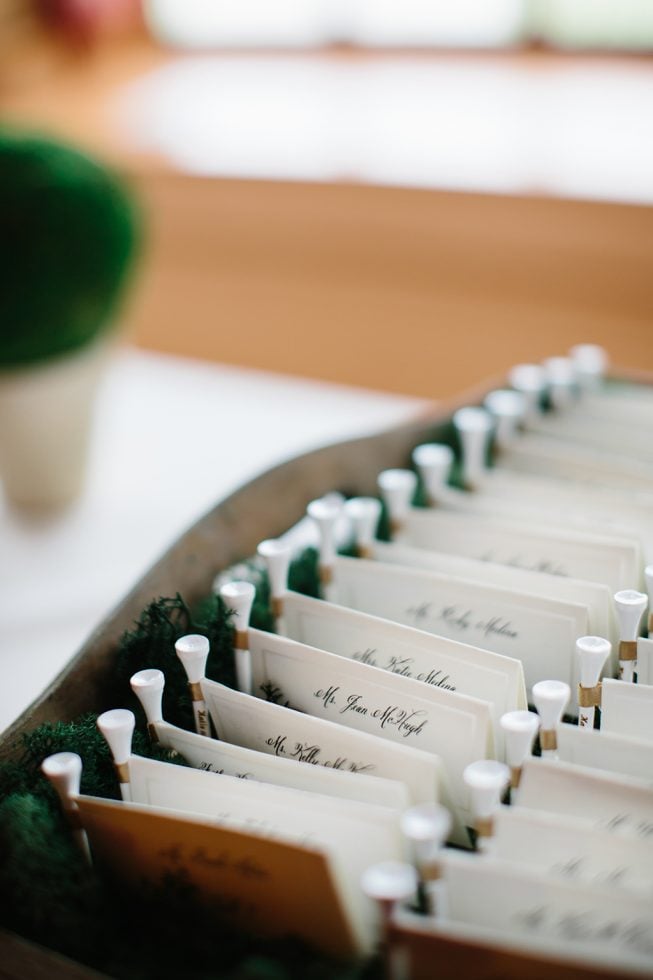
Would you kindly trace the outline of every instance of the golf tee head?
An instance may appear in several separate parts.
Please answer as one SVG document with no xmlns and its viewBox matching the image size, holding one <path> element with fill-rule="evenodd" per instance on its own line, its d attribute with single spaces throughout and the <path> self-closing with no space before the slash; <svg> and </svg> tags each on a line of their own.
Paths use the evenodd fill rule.
<svg viewBox="0 0 653 980">
<path fill-rule="evenodd" d="M 378 499 L 373 497 L 355 497 L 346 501 L 344 507 L 345 513 L 350 522 L 355 545 L 360 557 L 370 557 L 382 509 L 382 505 Z"/>
<path fill-rule="evenodd" d="M 459 409 L 453 414 L 453 423 L 459 438 L 461 450 L 463 477 L 465 485 L 470 489 L 477 487 L 481 482 L 486 470 L 486 462 L 487 452 L 494 425 L 492 416 L 486 409 L 472 406 Z"/>
<path fill-rule="evenodd" d="M 447 486 L 454 458 L 453 450 L 447 444 L 431 443 L 417 446 L 413 451 L 412 458 L 423 484 L 429 503 L 434 504 L 439 500 Z"/>
<path fill-rule="evenodd" d="M 271 597 L 275 599 L 282 599 L 288 589 L 288 576 L 292 553 L 291 548 L 280 540 L 268 539 L 259 543 L 257 550 L 258 555 L 265 561 L 267 570 Z"/>
<path fill-rule="evenodd" d="M 104 737 L 110 749 L 116 767 L 122 767 L 127 763 L 132 753 L 132 740 L 135 724 L 135 715 L 128 709 L 112 709 L 101 714 L 97 719 L 97 726 Z M 124 783 L 129 779 L 122 779 Z"/>
<path fill-rule="evenodd" d="M 185 670 L 189 684 L 198 684 L 205 676 L 206 665 L 210 648 L 209 640 L 204 636 L 197 634 L 188 634 L 178 639 L 175 644 L 175 651 Z"/>
<path fill-rule="evenodd" d="M 484 404 L 495 420 L 495 441 L 499 449 L 507 449 L 516 437 L 518 428 L 526 413 L 526 400 L 523 394 L 517 391 L 508 389 L 499 389 L 489 393 L 485 399 Z"/>
<path fill-rule="evenodd" d="M 541 366 L 534 364 L 517 364 L 510 372 L 508 377 L 509 383 L 513 389 L 521 394 L 524 400 L 524 418 L 534 418 L 542 412 L 542 398 L 547 386 L 545 371 Z"/>
<path fill-rule="evenodd" d="M 387 510 L 392 533 L 399 532 L 411 508 L 417 484 L 417 476 L 412 470 L 395 468 L 385 470 L 379 473 L 377 481 L 379 490 Z"/>
<path fill-rule="evenodd" d="M 131 677 L 130 684 L 132 690 L 138 699 L 144 712 L 149 726 L 163 721 L 162 704 L 163 693 L 165 685 L 165 679 L 162 671 L 154 668 L 140 670 Z"/>
</svg>

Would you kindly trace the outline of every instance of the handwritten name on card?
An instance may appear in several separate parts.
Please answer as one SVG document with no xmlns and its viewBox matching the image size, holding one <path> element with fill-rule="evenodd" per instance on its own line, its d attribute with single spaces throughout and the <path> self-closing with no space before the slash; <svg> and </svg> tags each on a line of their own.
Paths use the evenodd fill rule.
<svg viewBox="0 0 653 980">
<path fill-rule="evenodd" d="M 524 763 L 521 779 L 518 806 L 584 819 L 594 826 L 640 838 L 653 842 L 653 789 L 639 780 L 560 761 L 531 758 Z"/>
<path fill-rule="evenodd" d="M 449 852 L 442 861 L 447 891 L 448 917 L 455 922 L 462 922 L 501 934 L 548 940 L 560 954 L 583 959 L 587 956 L 596 962 L 599 957 L 611 958 L 616 952 L 620 963 L 653 966 L 653 901 L 621 891 L 617 902 L 612 889 L 572 884 L 525 869 L 519 869 L 490 857 L 482 860 Z"/>
<path fill-rule="evenodd" d="M 161 744 L 175 750 L 195 768 L 205 771 L 268 783 L 401 809 L 410 805 L 408 793 L 403 783 L 374 776 L 365 780 L 355 779 L 356 768 L 349 772 L 342 769 L 345 760 L 335 760 L 335 764 L 327 768 L 317 765 L 300 765 L 300 761 L 309 761 L 308 756 L 317 753 L 318 746 L 305 746 L 303 754 L 297 746 L 292 756 L 288 754 L 283 757 L 278 753 L 272 756 L 223 741 L 211 739 L 177 728 L 164 722 L 157 724 L 157 734 Z"/>
<path fill-rule="evenodd" d="M 559 601 L 576 603 L 586 607 L 590 634 L 609 638 L 616 644 L 618 639 L 615 620 L 611 613 L 612 598 L 609 588 L 601 583 L 580 581 L 574 578 L 558 577 L 549 570 L 547 575 L 541 571 L 523 570 L 513 562 L 496 565 L 490 555 L 483 555 L 480 560 L 428 549 L 393 543 L 375 542 L 372 551 L 372 558 L 383 562 L 403 565 L 407 567 L 430 569 L 441 574 L 453 575 L 460 579 L 496 586 L 503 589 L 520 591 Z"/>
<path fill-rule="evenodd" d="M 213 722 L 221 739 L 269 754 L 295 758 L 301 753 L 304 762 L 356 772 L 366 779 L 371 774 L 399 781 L 406 786 L 412 803 L 441 802 L 451 810 L 454 820 L 450 839 L 457 844 L 468 845 L 467 834 L 454 809 L 450 787 L 442 761 L 431 753 L 382 739 L 376 736 L 346 728 L 333 722 L 303 714 L 238 692 L 212 681 L 204 680 L 201 685 Z"/>
<path fill-rule="evenodd" d="M 653 849 L 648 841 L 617 834 L 591 826 L 586 820 L 560 816 L 516 806 L 508 807 L 503 806 L 495 813 L 492 843 L 492 857 L 512 862 L 519 866 L 581 884 L 622 888 L 653 897 Z"/>
<path fill-rule="evenodd" d="M 502 733 L 498 723 L 502 713 L 525 708 L 527 703 L 523 668 L 519 660 L 431 634 L 350 609 L 289 592 L 284 599 L 284 617 L 287 637 L 299 642 L 436 687 L 472 696 L 489 702 L 492 707 L 495 726 L 495 742 L 502 745 Z"/>
<path fill-rule="evenodd" d="M 277 686 L 299 710 L 372 734 L 415 746 L 439 755 L 446 766 L 456 802 L 467 819 L 467 790 L 462 780 L 462 771 L 469 762 L 486 757 L 493 752 L 492 726 L 489 705 L 485 702 L 452 692 L 430 687 L 400 676 L 392 675 L 288 639 L 251 629 L 249 634 L 254 690 L 261 690 L 267 683 Z"/>
<path fill-rule="evenodd" d="M 601 537 L 575 529 L 557 528 L 549 524 L 535 525 L 531 522 L 496 517 L 489 521 L 482 515 L 448 513 L 412 508 L 404 521 L 399 541 L 408 545 L 565 577 L 602 583 L 614 591 L 633 587 L 633 582 L 638 583 L 641 575 L 641 557 L 638 541 L 608 536 Z"/>
<path fill-rule="evenodd" d="M 506 656 L 521 659 L 528 688 L 541 679 L 557 678 L 572 684 L 576 675 L 575 639 L 586 634 L 588 623 L 587 609 L 579 605 L 468 581 L 422 569 L 410 569 L 374 561 L 339 557 L 336 562 L 335 575 L 339 604 L 441 636 L 475 645 Z"/>
<path fill-rule="evenodd" d="M 138 885 L 145 881 L 157 884 L 182 875 L 202 899 L 216 908 L 216 914 L 229 918 L 235 925 L 262 936 L 296 936 L 331 955 L 348 956 L 369 946 L 372 932 L 351 916 L 340 895 L 327 858 L 323 853 L 277 840 L 267 840 L 220 826 L 208 826 L 199 819 L 187 815 L 157 812 L 148 807 L 80 796 L 78 804 L 95 859 L 112 872 Z M 307 880 L 313 885 L 309 890 L 304 886 Z"/>
</svg>

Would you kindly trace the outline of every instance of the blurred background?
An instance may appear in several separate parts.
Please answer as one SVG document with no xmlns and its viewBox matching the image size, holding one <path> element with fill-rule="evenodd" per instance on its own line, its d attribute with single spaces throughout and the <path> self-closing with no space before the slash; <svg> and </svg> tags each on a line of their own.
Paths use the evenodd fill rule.
<svg viewBox="0 0 653 980">
<path fill-rule="evenodd" d="M 106 371 L 95 408 L 78 411 L 77 443 L 88 441 L 89 461 L 82 489 L 60 483 L 60 507 L 49 514 L 13 506 L 6 455 L 0 461 L 5 496 L 0 498 L 0 730 L 39 693 L 103 616 L 173 539 L 222 496 L 277 461 L 320 444 L 395 424 L 472 385 L 500 376 L 513 364 L 564 353 L 576 343 L 601 343 L 618 366 L 653 370 L 651 315 L 653 308 L 653 3 L 649 0 L 133 0 L 0 0 L 0 120 L 5 128 L 35 132 L 88 152 L 128 184 L 141 214 L 137 267 L 118 317 L 123 342 Z M 29 244 L 29 208 L 14 207 L 13 232 L 3 226 L 5 292 L 18 226 Z M 58 437 L 37 426 L 31 438 L 72 472 Z M 5 407 L 0 363 L 0 451 L 10 415 L 30 424 L 36 412 Z M 28 290 L 49 297 L 41 267 L 28 253 Z M 51 421 L 76 387 L 59 377 Z M 65 210 L 59 239 L 45 242 L 52 257 L 67 238 Z M 26 462 L 26 432 L 13 443 L 18 464 Z M 29 470 L 22 487 L 39 492 L 46 484 Z M 70 262 L 70 283 L 87 278 Z M 48 301 L 39 306 L 48 332 Z"/>
<path fill-rule="evenodd" d="M 34 126 L 88 148 L 129 177 L 147 212 L 147 241 L 140 276 L 125 318 L 131 341 L 144 348 L 432 398 L 447 396 L 519 360 L 540 359 L 584 340 L 604 344 L 618 364 L 652 368 L 653 144 L 653 4 L 645 0 L 271 0 L 2 0 L 0 7 L 0 109 L 4 120 Z"/>
</svg>

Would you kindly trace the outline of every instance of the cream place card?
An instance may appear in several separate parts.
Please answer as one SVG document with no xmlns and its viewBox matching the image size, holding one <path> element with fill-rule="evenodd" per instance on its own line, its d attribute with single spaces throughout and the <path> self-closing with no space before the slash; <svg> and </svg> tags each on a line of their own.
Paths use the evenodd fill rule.
<svg viewBox="0 0 653 980">
<path fill-rule="evenodd" d="M 518 806 L 588 820 L 594 826 L 644 839 L 650 843 L 653 839 L 653 788 L 641 780 L 560 761 L 536 758 L 529 758 L 523 765 L 519 793 Z"/>
<path fill-rule="evenodd" d="M 294 759 L 272 756 L 238 745 L 205 737 L 176 727 L 164 722 L 155 722 L 155 728 L 160 744 L 176 751 L 194 768 L 209 772 L 228 775 L 291 788 L 403 810 L 411 804 L 406 786 L 398 781 L 372 776 L 362 780 L 351 772 L 310 765 Z"/>
<path fill-rule="evenodd" d="M 576 725 L 561 724 L 557 729 L 558 757 L 563 761 L 606 771 L 619 775 L 630 776 L 647 781 L 653 786 L 653 744 L 649 741 L 644 740 L 601 730 L 582 730 Z"/>
<path fill-rule="evenodd" d="M 653 492 L 653 465 L 624 455 L 604 452 L 564 442 L 549 436 L 535 434 L 514 441 L 501 458 L 501 465 L 504 469 L 530 473 L 550 475 L 563 479 L 597 482 L 605 486 L 630 491 Z"/>
<path fill-rule="evenodd" d="M 368 947 L 371 939 L 365 921 L 352 919 L 327 854 L 280 839 L 271 839 L 207 823 L 202 818 L 172 811 L 159 811 L 147 806 L 81 796 L 76 801 L 96 861 L 111 873 L 141 887 L 144 881 L 156 886 L 179 876 L 196 889 L 199 896 L 236 926 L 261 936 L 301 938 L 329 955 L 347 957 Z"/>
<path fill-rule="evenodd" d="M 585 406 L 580 406 L 577 412 L 566 412 L 562 415 L 552 414 L 541 415 L 529 419 L 528 431 L 593 448 L 602 451 L 631 457 L 653 464 L 653 448 L 650 441 L 650 425 L 639 423 L 637 415 L 626 423 L 603 414 L 598 422 L 595 414 L 583 411 Z"/>
<path fill-rule="evenodd" d="M 637 673 L 638 683 L 649 685 L 653 685 L 653 638 L 638 638 L 637 643 Z"/>
<path fill-rule="evenodd" d="M 653 686 L 640 683 L 635 684 L 611 679 L 605 679 L 602 686 L 601 715 L 601 726 L 603 731 L 631 736 L 653 742 Z"/>
<path fill-rule="evenodd" d="M 284 622 L 289 638 L 323 650 L 440 688 L 472 696 L 488 702 L 492 709 L 496 745 L 501 746 L 503 735 L 498 723 L 502 713 L 527 708 L 523 667 L 519 660 L 431 634 L 350 609 L 290 592 L 284 596 Z"/>
<path fill-rule="evenodd" d="M 617 902 L 612 888 L 572 884 L 529 870 L 516 868 L 493 859 L 447 852 L 442 861 L 443 873 L 447 894 L 447 918 L 501 934 L 547 939 L 558 955 L 563 953 L 573 959 L 598 963 L 617 962 L 622 967 L 653 968 L 653 901 L 619 890 Z"/>
<path fill-rule="evenodd" d="M 491 854 L 494 858 L 571 882 L 590 886 L 607 887 L 634 891 L 653 899 L 653 849 L 648 841 L 613 833 L 592 826 L 584 819 L 558 815 L 516 806 L 502 806 L 494 813 Z"/>
<path fill-rule="evenodd" d="M 575 642 L 578 636 L 587 635 L 588 622 L 587 609 L 580 605 L 464 580 L 456 577 L 421 569 L 411 569 L 370 560 L 339 557 L 336 561 L 334 577 L 339 604 L 441 636 L 471 644 L 522 661 L 528 690 L 540 679 L 560 679 L 573 684 L 576 669 Z"/>
<path fill-rule="evenodd" d="M 576 530 L 557 528 L 548 523 L 535 524 L 496 517 L 489 521 L 481 515 L 445 513 L 412 507 L 403 521 L 398 543 L 510 566 L 517 569 L 545 572 L 549 575 L 600 583 L 608 587 L 611 593 L 624 589 L 637 587 L 642 578 L 642 559 L 640 546 L 636 540 L 594 536 Z"/>
<path fill-rule="evenodd" d="M 471 762 L 492 756 L 494 751 L 491 711 L 487 702 L 380 670 L 306 645 L 290 639 L 250 628 L 249 641 L 252 663 L 253 690 L 261 695 L 271 691 L 297 710 L 369 734 L 436 754 L 442 759 L 448 774 L 455 804 L 463 821 L 471 823 L 467 789 L 462 778 L 462 771 Z"/>
<path fill-rule="evenodd" d="M 220 739 L 270 755 L 298 760 L 312 765 L 355 773 L 366 778 L 371 775 L 399 781 L 406 786 L 412 804 L 431 802 L 440 802 L 451 810 L 454 820 L 451 838 L 454 843 L 469 844 L 469 839 L 462 823 L 456 816 L 446 771 L 440 758 L 423 750 L 392 742 L 315 717 L 238 692 L 213 681 L 202 680 L 202 688 L 207 706 Z"/>
<path fill-rule="evenodd" d="M 587 608 L 589 634 L 609 638 L 616 648 L 619 637 L 615 618 L 612 612 L 612 594 L 607 586 L 596 582 L 588 582 L 481 560 L 397 543 L 374 542 L 370 557 L 384 562 L 418 568 L 429 568 L 439 573 L 454 575 L 459 578 L 497 586 L 501 588 L 526 592 L 548 598 L 576 603 Z M 615 649 L 614 656 L 614 667 L 616 671 L 617 657 Z"/>
<path fill-rule="evenodd" d="M 449 490 L 443 500 L 443 506 L 450 509 L 535 522 L 549 521 L 563 527 L 570 526 L 595 534 L 637 539 L 643 549 L 647 563 L 653 561 L 653 529 L 650 516 L 653 511 L 653 494 L 607 487 L 594 483 L 557 479 L 547 474 L 531 474 L 506 470 L 500 464 L 485 472 L 481 486 L 474 492 Z"/>
</svg>

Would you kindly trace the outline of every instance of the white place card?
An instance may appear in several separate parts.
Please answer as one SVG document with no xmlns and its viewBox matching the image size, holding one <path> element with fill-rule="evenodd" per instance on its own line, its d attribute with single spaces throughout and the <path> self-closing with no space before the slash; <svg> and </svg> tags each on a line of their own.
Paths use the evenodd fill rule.
<svg viewBox="0 0 653 980">
<path fill-rule="evenodd" d="M 193 767 L 200 770 L 327 795 L 402 810 L 410 805 L 409 795 L 404 783 L 371 775 L 363 780 L 352 772 L 315 766 L 297 760 L 269 755 L 238 745 L 205 737 L 176 727 L 164 722 L 158 722 L 155 726 L 160 744 L 176 751 Z"/>
<path fill-rule="evenodd" d="M 649 741 L 608 732 L 603 729 L 582 730 L 576 725 L 562 724 L 557 727 L 557 741 L 559 758 L 563 761 L 606 771 L 618 775 L 624 775 L 647 781 L 653 786 L 653 744 Z"/>
<path fill-rule="evenodd" d="M 618 964 L 653 968 L 653 902 L 621 891 L 616 902 L 614 891 L 607 887 L 574 885 L 524 869 L 518 869 L 493 859 L 447 852 L 442 862 L 447 894 L 447 917 L 455 922 L 460 922 L 505 934 L 547 939 L 556 952 L 583 959 L 588 955 L 596 962 L 597 953 L 605 962 L 618 954 Z"/>
<path fill-rule="evenodd" d="M 637 673 L 638 683 L 649 685 L 653 685 L 653 638 L 638 638 L 637 643 Z"/>
<path fill-rule="evenodd" d="M 258 699 L 209 680 L 202 680 L 202 689 L 213 723 L 220 738 L 270 755 L 299 760 L 317 766 L 352 772 L 366 777 L 372 775 L 402 782 L 407 788 L 411 803 L 440 802 L 450 809 L 454 818 L 451 841 L 469 845 L 468 836 L 454 809 L 446 771 L 441 760 L 433 754 L 347 728 L 333 722 L 303 714 L 280 705 Z"/>
<path fill-rule="evenodd" d="M 372 940 L 366 914 L 358 915 L 358 899 L 352 914 L 328 854 L 307 847 L 207 823 L 204 818 L 173 810 L 162 810 L 144 805 L 80 796 L 76 799 L 95 861 L 112 873 L 141 888 L 144 881 L 156 886 L 181 875 L 196 890 L 199 898 L 220 909 L 220 914 L 235 926 L 265 937 L 297 937 L 333 956 L 350 956 L 368 949 Z"/>
<path fill-rule="evenodd" d="M 504 469 L 500 464 L 484 472 L 482 485 L 474 492 L 465 492 L 448 488 L 443 497 L 444 508 L 529 521 L 535 523 L 550 522 L 562 526 L 575 526 L 590 533 L 611 536 L 634 538 L 639 541 L 644 551 L 646 563 L 653 562 L 653 529 L 650 516 L 653 511 L 653 494 L 608 487 L 589 481 L 555 479 L 551 474 L 531 474 Z"/>
<path fill-rule="evenodd" d="M 637 587 L 642 579 L 642 559 L 640 546 L 636 540 L 594 536 L 572 529 L 557 528 L 546 522 L 539 525 L 496 517 L 489 521 L 482 515 L 445 513 L 429 509 L 412 508 L 403 520 L 401 533 L 397 538 L 398 543 L 529 570 L 545 572 L 549 575 L 600 583 L 607 586 L 612 593 L 622 589 Z"/>
<path fill-rule="evenodd" d="M 600 451 L 632 457 L 653 464 L 653 447 L 650 440 L 650 425 L 642 424 L 634 411 L 634 417 L 626 422 L 610 417 L 608 413 L 603 412 L 597 420 L 597 414 L 584 411 L 584 406 L 580 406 L 576 412 L 565 412 L 561 414 L 550 413 L 529 419 L 528 432 L 538 433 L 559 440 L 593 448 Z"/>
<path fill-rule="evenodd" d="M 404 745 L 408 745 L 439 755 L 447 770 L 455 804 L 463 821 L 472 822 L 467 789 L 462 778 L 463 769 L 471 762 L 492 756 L 494 751 L 491 712 L 487 702 L 376 669 L 277 635 L 250 628 L 249 641 L 252 663 L 253 691 L 261 696 L 271 690 L 276 691 L 283 701 L 299 711 Z"/>
<path fill-rule="evenodd" d="M 468 643 L 522 661 L 528 690 L 540 679 L 559 679 L 573 684 L 576 670 L 575 642 L 578 636 L 587 635 L 588 620 L 586 608 L 580 605 L 466 581 L 455 577 L 420 569 L 411 569 L 370 560 L 338 557 L 335 566 L 335 578 L 339 604 L 441 636 Z"/>
<path fill-rule="evenodd" d="M 354 610 L 291 592 L 284 596 L 284 619 L 287 635 L 292 639 L 323 650 L 446 690 L 450 690 L 487 701 L 492 707 L 496 745 L 499 749 L 503 741 L 503 733 L 498 723 L 501 715 L 508 711 L 525 709 L 527 705 L 523 667 L 520 661 L 463 643 L 434 635 Z"/>
<path fill-rule="evenodd" d="M 618 641 L 617 621 L 612 613 L 612 594 L 607 586 L 596 582 L 588 582 L 496 563 L 397 543 L 374 542 L 371 557 L 383 562 L 417 568 L 429 568 L 439 573 L 454 575 L 458 578 L 497 586 L 504 589 L 523 591 L 547 598 L 576 603 L 587 608 L 589 634 L 609 638 L 615 647 Z M 617 656 L 613 650 L 615 669 Z"/>
<path fill-rule="evenodd" d="M 573 444 L 568 444 L 549 436 L 533 434 L 516 440 L 502 456 L 500 465 L 505 469 L 537 474 L 548 474 L 562 479 L 595 481 L 609 487 L 629 491 L 653 492 L 653 466 L 647 462 L 614 453 L 610 454 Z"/>
<path fill-rule="evenodd" d="M 627 735 L 653 742 L 653 686 L 640 683 L 635 684 L 612 679 L 604 679 L 602 688 L 601 723 L 602 730 L 618 734 Z"/>
<path fill-rule="evenodd" d="M 601 828 L 638 837 L 653 842 L 653 788 L 640 780 L 556 760 L 530 758 L 523 764 L 518 801 L 518 806 L 584 819 Z"/>
<path fill-rule="evenodd" d="M 650 842 L 596 828 L 584 819 L 567 817 L 516 806 L 502 806 L 494 813 L 490 855 L 494 858 L 578 884 L 630 890 L 653 899 L 653 849 Z"/>
</svg>

